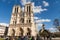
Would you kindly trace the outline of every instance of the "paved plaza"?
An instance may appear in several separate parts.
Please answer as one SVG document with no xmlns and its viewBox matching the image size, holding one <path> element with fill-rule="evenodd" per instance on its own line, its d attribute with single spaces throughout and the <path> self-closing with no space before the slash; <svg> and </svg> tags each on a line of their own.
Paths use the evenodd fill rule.
<svg viewBox="0 0 60 40">
<path fill-rule="evenodd" d="M 50 40 L 60 40 L 60 38 L 53 38 Z M 46 38 L 45 40 L 47 40 Z M 43 40 L 43 39 L 42 38 L 42 40 Z"/>
<path fill-rule="evenodd" d="M 52 38 L 52 40 L 60 40 L 60 38 Z"/>
</svg>

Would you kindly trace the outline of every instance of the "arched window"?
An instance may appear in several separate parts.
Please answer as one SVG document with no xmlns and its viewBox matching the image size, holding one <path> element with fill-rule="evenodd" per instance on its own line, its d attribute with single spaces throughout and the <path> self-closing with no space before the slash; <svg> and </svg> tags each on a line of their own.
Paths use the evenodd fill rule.
<svg viewBox="0 0 60 40">
<path fill-rule="evenodd" d="M 14 25 L 14 20 L 13 23 Z"/>
<path fill-rule="evenodd" d="M 16 22 L 15 20 L 15 24 L 16 26 Z"/>
<path fill-rule="evenodd" d="M 31 20 L 29 20 L 29 23 L 31 23 Z"/>
<path fill-rule="evenodd" d="M 13 21 L 13 24 L 16 25 L 16 21 Z"/>
<path fill-rule="evenodd" d="M 31 6 L 29 6 L 29 14 L 31 10 Z"/>
<path fill-rule="evenodd" d="M 27 13 L 28 11 L 28 5 L 27 7 Z"/>
<path fill-rule="evenodd" d="M 23 23 L 24 23 L 24 18 L 21 18 L 20 22 Z"/>
<path fill-rule="evenodd" d="M 16 6 L 15 8 L 15 14 L 16 12 Z"/>
<path fill-rule="evenodd" d="M 17 14 L 18 12 L 19 6 L 18 8 L 17 6 Z"/>
<path fill-rule="evenodd" d="M 27 23 L 31 23 L 31 20 L 29 19 L 28 18 Z"/>
<path fill-rule="evenodd" d="M 19 7 L 15 7 L 15 13 L 19 13 L 18 12 Z"/>
</svg>

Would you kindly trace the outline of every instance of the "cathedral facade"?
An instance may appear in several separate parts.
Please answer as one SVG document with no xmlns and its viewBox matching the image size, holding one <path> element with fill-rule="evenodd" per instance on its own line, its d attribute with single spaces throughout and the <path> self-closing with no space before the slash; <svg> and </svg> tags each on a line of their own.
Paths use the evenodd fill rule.
<svg viewBox="0 0 60 40">
<path fill-rule="evenodd" d="M 36 36 L 37 32 L 36 26 L 35 25 L 34 20 L 33 7 L 31 6 L 33 6 L 30 2 L 28 5 L 27 3 L 24 7 L 24 12 L 23 12 L 21 7 L 19 6 L 21 5 L 14 5 L 13 8 L 11 18 L 9 27 L 8 32 L 8 36 L 23 36 L 27 35 Z"/>
</svg>

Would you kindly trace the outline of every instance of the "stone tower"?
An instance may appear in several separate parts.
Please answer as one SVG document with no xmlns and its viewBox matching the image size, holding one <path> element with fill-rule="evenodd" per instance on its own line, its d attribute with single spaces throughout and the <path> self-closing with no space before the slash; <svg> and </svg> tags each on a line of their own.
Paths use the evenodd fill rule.
<svg viewBox="0 0 60 40">
<path fill-rule="evenodd" d="M 34 18 L 32 5 L 33 4 L 29 3 L 25 5 L 24 8 L 24 13 L 22 10 L 20 6 L 21 5 L 14 5 L 12 12 L 10 23 L 8 31 L 8 36 L 22 36 L 23 34 L 23 36 L 27 35 L 36 36 L 37 32 L 36 31 L 36 27 L 34 22 Z"/>
</svg>

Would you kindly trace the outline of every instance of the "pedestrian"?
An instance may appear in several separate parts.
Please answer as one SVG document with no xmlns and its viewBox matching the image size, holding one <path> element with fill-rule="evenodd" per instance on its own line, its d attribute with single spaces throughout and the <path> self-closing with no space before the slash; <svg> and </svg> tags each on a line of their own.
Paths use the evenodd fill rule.
<svg viewBox="0 0 60 40">
<path fill-rule="evenodd" d="M 20 37 L 19 35 L 18 40 L 21 40 L 21 36 Z"/>
<path fill-rule="evenodd" d="M 23 40 L 24 38 L 24 40 L 28 40 L 28 36 L 26 36 L 28 35 L 24 36 Z"/>
<path fill-rule="evenodd" d="M 50 35 L 50 40 L 51 40 L 51 36 Z"/>
<path fill-rule="evenodd" d="M 32 35 L 32 39 L 30 40 L 35 40 L 33 36 Z"/>
<path fill-rule="evenodd" d="M 47 36 L 47 40 L 49 39 L 49 36 Z"/>
<path fill-rule="evenodd" d="M 7 40 L 8 40 L 8 38 L 4 39 Z"/>
<path fill-rule="evenodd" d="M 21 36 L 21 40 L 24 40 L 24 38 L 25 37 Z"/>
<path fill-rule="evenodd" d="M 38 34 L 36 40 L 40 40 L 40 36 Z"/>
</svg>

